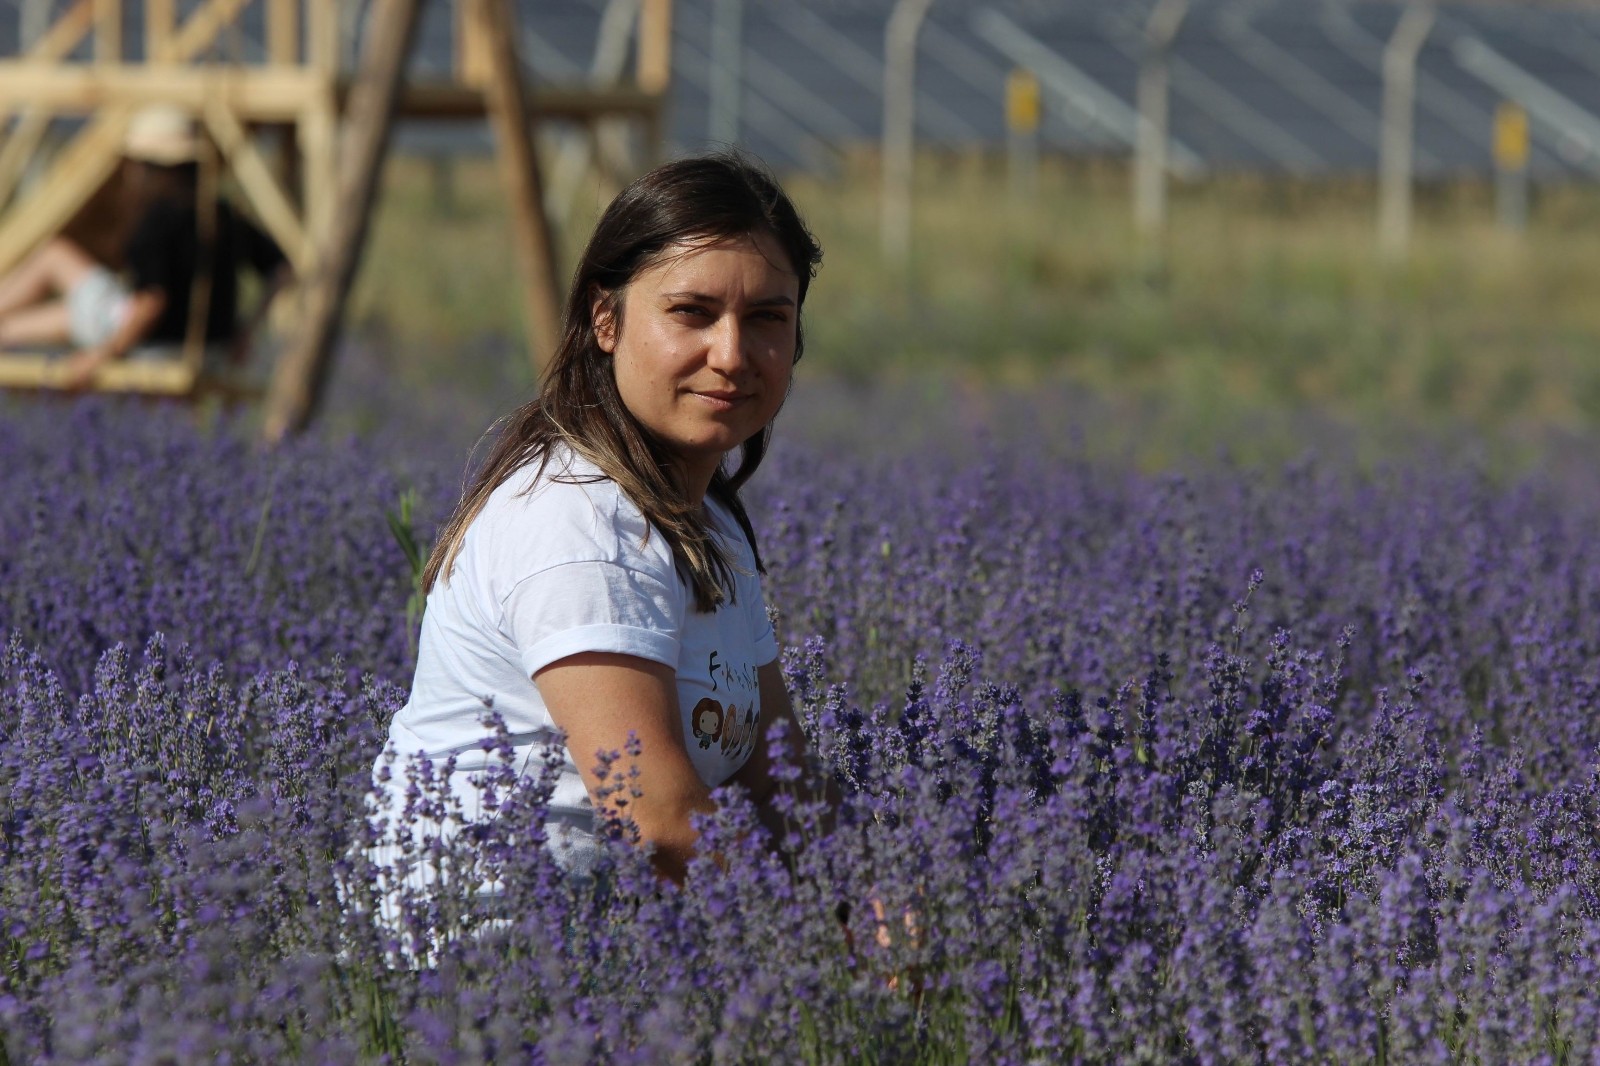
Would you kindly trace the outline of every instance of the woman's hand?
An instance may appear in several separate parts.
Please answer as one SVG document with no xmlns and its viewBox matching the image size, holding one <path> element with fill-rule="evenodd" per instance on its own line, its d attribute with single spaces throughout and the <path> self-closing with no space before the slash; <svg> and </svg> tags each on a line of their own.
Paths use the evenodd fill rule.
<svg viewBox="0 0 1600 1066">
<path fill-rule="evenodd" d="M 673 669 L 635 656 L 590 651 L 562 659 L 540 670 L 533 678 L 556 725 L 566 733 L 567 745 L 589 791 L 598 816 L 624 818 L 637 828 L 641 843 L 653 846 L 652 860 L 662 877 L 681 883 L 697 842 L 690 816 L 713 811 L 716 807 L 687 754 Z M 622 752 L 602 780 L 599 771 L 602 756 Z M 626 754 L 632 746 L 638 755 Z"/>
<path fill-rule="evenodd" d="M 867 903 L 875 921 L 874 939 L 879 949 L 886 953 L 894 950 L 896 937 L 880 896 L 875 892 L 868 896 Z M 884 979 L 885 986 L 892 992 L 901 989 L 903 977 L 914 998 L 920 998 L 923 991 L 922 976 L 918 967 L 914 964 L 902 972 L 889 972 Z M 906 945 L 913 953 L 922 946 L 922 933 L 916 911 L 908 906 L 901 915 Z M 855 937 L 850 922 L 850 906 L 842 901 L 837 910 L 837 916 L 843 928 L 846 950 L 853 956 L 856 951 Z"/>
</svg>

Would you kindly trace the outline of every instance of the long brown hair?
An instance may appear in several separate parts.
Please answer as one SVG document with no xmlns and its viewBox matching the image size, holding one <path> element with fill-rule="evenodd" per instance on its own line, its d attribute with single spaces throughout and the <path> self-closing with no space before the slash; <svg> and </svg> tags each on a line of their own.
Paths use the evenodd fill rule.
<svg viewBox="0 0 1600 1066">
<path fill-rule="evenodd" d="M 722 152 L 664 164 L 634 181 L 615 198 L 599 219 L 574 275 L 565 307 L 562 339 L 542 378 L 540 396 L 510 415 L 492 451 L 438 537 L 422 577 L 427 591 L 442 572 L 447 578 L 466 531 L 494 490 L 519 470 L 536 462 L 542 475 L 555 445 L 564 445 L 593 464 L 625 493 L 670 546 L 676 567 L 692 588 L 697 611 L 710 611 L 733 596 L 732 562 L 712 537 L 703 510 L 690 502 L 672 472 L 672 456 L 627 409 L 618 393 L 612 362 L 597 341 L 592 304 L 596 296 L 621 329 L 622 292 L 637 275 L 682 243 L 736 239 L 758 233 L 773 237 L 799 280 L 794 360 L 804 351 L 799 313 L 822 251 L 785 192 L 765 169 L 737 152 Z M 738 493 L 763 460 L 771 435 L 770 424 L 741 445 L 739 462 L 731 472 L 722 465 L 715 473 L 707 492 L 734 516 L 761 566 L 755 535 Z"/>
</svg>

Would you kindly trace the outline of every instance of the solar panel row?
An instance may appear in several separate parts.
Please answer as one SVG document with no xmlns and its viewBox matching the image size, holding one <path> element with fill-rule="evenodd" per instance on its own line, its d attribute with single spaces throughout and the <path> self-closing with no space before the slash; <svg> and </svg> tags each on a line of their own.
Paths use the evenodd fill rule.
<svg viewBox="0 0 1600 1066">
<path fill-rule="evenodd" d="M 1177 146 L 1207 167 L 1309 173 L 1373 171 L 1377 164 L 1384 50 L 1405 5 L 1377 0 L 1193 0 L 1170 53 L 1171 132 Z M 1045 78 L 1043 147 L 1078 155 L 1128 152 L 1143 27 L 1155 0 L 936 0 L 920 35 L 917 80 L 917 134 L 925 144 L 999 146 L 1006 140 L 1003 105 L 1007 73 L 1029 65 Z M 1414 158 L 1419 174 L 1436 176 L 1485 172 L 1491 167 L 1493 114 L 1507 98 L 1524 103 L 1532 120 L 1531 171 L 1543 178 L 1600 175 L 1600 11 L 1445 3 L 1418 56 Z M 777 166 L 813 168 L 853 143 L 876 141 L 881 131 L 884 30 L 894 0 L 743 0 L 739 141 Z M 567 83 L 590 77 L 602 16 L 609 5 L 638 0 L 518 0 L 531 79 Z M 668 134 L 678 151 L 704 147 L 712 138 L 712 29 L 718 0 L 676 0 L 674 23 L 674 82 Z M 446 0 L 427 0 L 413 71 L 423 76 L 445 72 L 453 50 L 453 20 Z M 0 54 L 16 54 L 27 0 L 0 4 Z M 232 44 L 246 60 L 260 58 L 260 5 L 253 5 Z M 140 4 L 127 2 L 128 42 L 137 48 Z M 464 148 L 485 143 L 480 132 L 449 135 L 445 144 Z M 370 4 L 356 3 L 348 7 L 357 28 Z"/>
</svg>

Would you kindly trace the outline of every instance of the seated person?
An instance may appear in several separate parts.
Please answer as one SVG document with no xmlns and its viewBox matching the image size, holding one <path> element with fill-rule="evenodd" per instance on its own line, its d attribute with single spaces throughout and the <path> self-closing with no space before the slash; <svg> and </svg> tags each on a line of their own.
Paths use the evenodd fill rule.
<svg viewBox="0 0 1600 1066">
<path fill-rule="evenodd" d="M 220 197 L 211 205 L 199 204 L 198 136 L 188 115 L 169 107 L 150 107 L 133 116 L 123 150 L 142 210 L 124 248 L 125 277 L 119 277 L 67 237 L 52 238 L 7 276 L 0 278 L 0 349 L 34 346 L 70 347 L 68 387 L 84 388 L 102 366 L 121 358 L 138 346 L 180 347 L 189 336 L 192 297 L 205 293 L 205 342 L 234 344 L 237 355 L 263 318 L 273 295 L 290 277 L 285 257 L 273 241 Z M 238 323 L 238 265 L 244 263 L 259 273 L 263 281 L 261 298 L 247 325 Z"/>
</svg>

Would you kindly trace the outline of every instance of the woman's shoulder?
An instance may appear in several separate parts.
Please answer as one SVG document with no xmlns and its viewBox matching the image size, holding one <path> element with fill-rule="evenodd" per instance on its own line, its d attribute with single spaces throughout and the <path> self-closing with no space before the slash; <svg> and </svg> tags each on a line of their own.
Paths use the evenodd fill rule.
<svg viewBox="0 0 1600 1066">
<path fill-rule="evenodd" d="M 467 536 L 482 548 L 508 556 L 529 572 L 570 562 L 611 562 L 637 569 L 660 569 L 660 537 L 647 537 L 648 523 L 619 487 L 592 463 L 564 447 L 553 449 L 544 462 L 534 460 L 512 475 L 491 494 Z"/>
</svg>

